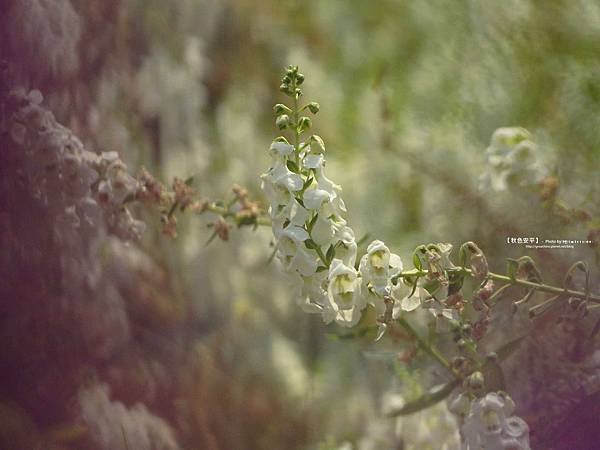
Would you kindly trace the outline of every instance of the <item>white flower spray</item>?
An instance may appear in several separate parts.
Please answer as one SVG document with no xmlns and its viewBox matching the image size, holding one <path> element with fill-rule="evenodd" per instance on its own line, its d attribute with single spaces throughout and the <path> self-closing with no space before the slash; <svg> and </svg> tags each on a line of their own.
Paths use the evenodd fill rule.
<svg viewBox="0 0 600 450">
<path fill-rule="evenodd" d="M 465 243 L 460 250 L 461 266 L 455 266 L 450 259 L 452 244 L 442 243 L 418 246 L 413 254 L 414 270 L 403 271 L 403 261 L 380 240 L 374 240 L 368 245 L 366 253 L 358 260 L 355 233 L 345 220 L 346 208 L 341 195 L 342 189 L 325 175 L 325 146 L 321 137 L 313 135 L 302 141 L 302 136 L 312 125 L 311 119 L 303 114 L 306 110 L 316 115 L 320 106 L 314 102 L 299 106 L 304 78 L 296 66 L 289 66 L 283 78 L 280 90 L 293 100 L 293 106 L 278 104 L 274 107 L 277 128 L 293 132 L 291 141 L 280 135 L 270 146 L 271 166 L 261 177 L 263 190 L 269 203 L 268 211 L 276 244 L 276 254 L 291 285 L 298 304 L 305 312 L 322 314 L 323 321 L 353 328 L 360 320 L 363 310 L 370 304 L 378 315 L 379 331 L 376 339 L 381 338 L 392 321 L 403 327 L 422 349 L 447 369 L 454 379 L 429 397 L 440 400 L 456 390 L 458 395 L 450 404 L 450 410 L 458 416 L 464 449 L 529 449 L 528 425 L 521 419 L 512 415 L 514 404 L 507 394 L 487 389 L 477 358 L 472 360 L 459 356 L 449 361 L 430 343 L 421 338 L 404 315 L 420 307 L 434 315 L 438 333 L 454 332 L 460 349 L 469 348 L 476 353 L 476 342 L 485 332 L 489 319 L 489 307 L 474 310 L 484 310 L 482 326 L 472 325 L 461 316 L 465 302 L 461 291 L 463 278 L 468 275 L 482 284 L 473 296 L 481 303 L 491 299 L 492 279 L 504 280 L 508 278 L 489 273 L 484 253 L 472 242 Z M 423 399 L 404 406 L 391 416 L 411 413 L 432 405 L 431 401 L 426 395 Z M 512 139 L 513 130 L 494 134 L 497 141 L 506 134 Z M 513 158 L 525 151 L 511 150 L 507 158 Z M 503 162 L 501 178 L 507 178 Z M 521 138 L 521 148 L 529 142 Z M 467 256 L 472 267 L 465 267 Z"/>
<path fill-rule="evenodd" d="M 292 144 L 284 137 L 278 137 L 272 144 L 269 151 L 272 157 L 271 168 L 261 176 L 263 190 L 268 200 L 273 232 L 277 242 L 277 256 L 295 289 L 298 304 L 307 312 L 320 313 L 326 323 L 334 322 L 349 327 L 356 325 L 360 319 L 362 310 L 369 304 L 373 305 L 379 313 L 385 312 L 384 297 L 391 295 L 392 289 L 391 279 L 402 270 L 402 263 L 399 257 L 391 253 L 382 241 L 373 241 L 357 267 L 357 245 L 354 232 L 345 219 L 346 208 L 341 195 L 342 188 L 325 176 L 325 146 L 320 136 L 314 135 L 301 142 L 301 135 L 312 126 L 311 118 L 300 115 L 306 110 L 316 115 L 320 106 L 314 102 L 298 107 L 302 92 L 299 87 L 305 79 L 296 67 L 289 67 L 284 77 L 280 90 L 293 99 L 293 108 L 279 103 L 274 109 L 277 115 L 276 124 L 281 130 L 290 129 L 293 134 Z"/>
</svg>

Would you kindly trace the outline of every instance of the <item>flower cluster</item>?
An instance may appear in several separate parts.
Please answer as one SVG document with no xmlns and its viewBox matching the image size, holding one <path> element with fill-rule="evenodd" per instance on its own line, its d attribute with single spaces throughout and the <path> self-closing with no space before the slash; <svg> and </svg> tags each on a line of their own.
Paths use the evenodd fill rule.
<svg viewBox="0 0 600 450">
<path fill-rule="evenodd" d="M 485 152 L 487 164 L 486 171 L 481 175 L 480 182 L 482 189 L 490 189 L 497 192 L 506 190 L 511 186 L 531 186 L 540 181 L 545 174 L 544 168 L 536 157 L 537 147 L 530 139 L 530 133 L 525 129 L 518 127 L 498 128 L 492 136 L 490 144 Z"/>
<path fill-rule="evenodd" d="M 318 104 L 311 102 L 302 108 L 298 108 L 298 101 L 302 93 L 299 87 L 304 78 L 298 71 L 297 67 L 290 67 L 283 79 L 281 90 L 294 99 L 293 109 L 279 103 L 274 109 L 277 116 L 276 125 L 281 129 L 290 128 L 294 133 L 294 145 L 283 137 L 276 138 L 269 150 L 272 160 L 270 169 L 261 176 L 263 190 L 268 200 L 273 232 L 277 240 L 277 255 L 294 288 L 300 306 L 307 312 L 321 313 L 326 323 L 334 321 L 345 326 L 353 326 L 359 321 L 362 310 L 370 303 L 382 314 L 385 310 L 384 298 L 392 293 L 392 278 L 402 270 L 402 263 L 399 257 L 391 253 L 382 241 L 372 241 L 357 267 L 357 245 L 354 232 L 345 219 L 346 208 L 341 195 L 341 187 L 325 176 L 325 145 L 321 138 L 315 134 L 305 141 L 300 141 L 301 134 L 311 126 L 311 118 L 299 114 L 306 109 L 315 114 L 319 109 Z"/>
<path fill-rule="evenodd" d="M 466 393 L 461 393 L 453 400 L 449 406 L 450 411 L 459 416 L 462 422 L 461 431 L 463 442 L 463 450 L 478 450 L 482 449 L 491 450 L 529 450 L 529 428 L 525 421 L 519 417 L 513 415 L 516 403 L 503 391 L 488 393 L 484 396 L 473 399 Z"/>
</svg>

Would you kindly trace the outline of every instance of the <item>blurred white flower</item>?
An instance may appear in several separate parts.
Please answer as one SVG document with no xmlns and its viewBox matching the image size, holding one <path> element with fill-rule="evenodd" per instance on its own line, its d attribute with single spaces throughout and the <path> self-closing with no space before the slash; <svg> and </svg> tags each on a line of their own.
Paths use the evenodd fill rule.
<svg viewBox="0 0 600 450">
<path fill-rule="evenodd" d="M 505 450 L 510 449 L 529 450 L 529 428 L 524 420 L 516 416 L 510 416 L 514 409 L 514 404 L 508 395 L 502 392 L 492 392 L 471 402 L 470 409 L 461 428 L 464 450 L 479 450 L 483 448 L 487 450 Z M 461 397 L 459 396 L 455 402 Z"/>
<path fill-rule="evenodd" d="M 480 185 L 482 189 L 490 189 L 497 192 L 506 190 L 513 186 L 529 186 L 541 180 L 547 171 L 539 160 L 537 146 L 530 139 L 530 134 L 527 130 L 517 127 L 498 128 L 492 136 L 490 145 L 485 152 L 487 164 L 486 171 L 480 176 Z"/>
</svg>

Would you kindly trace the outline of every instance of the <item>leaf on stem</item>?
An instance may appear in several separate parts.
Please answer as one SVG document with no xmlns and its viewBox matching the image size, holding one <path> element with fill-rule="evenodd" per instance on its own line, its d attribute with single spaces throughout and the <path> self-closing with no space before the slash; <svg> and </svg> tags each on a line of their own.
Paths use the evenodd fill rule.
<svg viewBox="0 0 600 450">
<path fill-rule="evenodd" d="M 411 414 L 430 407 L 447 398 L 459 383 L 459 379 L 457 379 L 447 383 L 447 384 L 435 386 L 423 395 L 412 401 L 409 401 L 400 408 L 387 412 L 387 417 L 393 417 Z"/>
</svg>

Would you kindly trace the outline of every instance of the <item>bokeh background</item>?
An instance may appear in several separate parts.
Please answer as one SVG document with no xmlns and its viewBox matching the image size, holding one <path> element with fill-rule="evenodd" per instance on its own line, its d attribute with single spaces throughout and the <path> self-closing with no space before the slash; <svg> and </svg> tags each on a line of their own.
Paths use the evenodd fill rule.
<svg viewBox="0 0 600 450">
<path fill-rule="evenodd" d="M 11 72 L 7 86 L 41 90 L 45 106 L 92 151 L 117 151 L 133 174 L 142 165 L 163 181 L 194 176 L 196 190 L 205 197 L 228 200 L 234 182 L 249 189 L 252 198 L 261 199 L 258 176 L 269 166 L 268 147 L 276 134 L 272 105 L 284 99 L 277 89 L 285 66 L 295 63 L 305 75 L 305 98 L 320 102 L 321 110 L 312 123 L 327 145 L 328 175 L 343 186 L 349 221 L 358 236 L 382 239 L 409 265 L 412 249 L 421 243 L 476 241 L 485 252 L 494 271 L 505 271 L 505 258 L 529 254 L 537 260 L 546 279 L 559 283 L 573 261 L 585 260 L 592 270 L 592 288 L 598 292 L 598 248 L 584 243 L 572 249 L 534 251 L 506 243 L 507 236 L 597 241 L 600 234 L 600 3 L 593 1 L 476 1 L 460 0 L 404 1 L 180 0 L 167 2 L 154 0 L 5 0 L 1 2 L 1 53 Z M 419 356 L 409 363 L 398 359 L 401 337 L 374 344 L 372 335 L 349 338 L 345 331 L 300 311 L 271 256 L 272 238 L 269 228 L 233 230 L 229 242 L 208 242 L 211 216 L 180 216 L 176 240 L 163 236 L 157 211 L 134 207 L 133 213 L 148 225 L 141 241 L 125 243 L 109 235 L 80 238 L 79 259 L 89 261 L 109 287 L 86 294 L 64 286 L 89 274 L 91 265 L 66 274 L 55 262 L 74 249 L 55 242 L 43 208 L 25 193 L 15 205 L 10 174 L 5 170 L 2 199 L 3 240 L 8 250 L 3 257 L 2 316 L 0 439 L 3 448 L 102 449 L 455 449 L 458 444 L 455 423 L 443 404 L 404 419 L 384 418 L 384 404 L 413 398 L 439 380 L 437 369 Z M 534 448 L 590 449 L 582 439 L 597 437 L 599 415 L 593 399 L 599 388 L 592 368 L 600 364 L 597 341 L 587 338 L 594 323 L 592 317 L 557 336 L 554 320 L 532 327 L 523 314 L 504 314 L 495 321 L 499 328 L 489 346 L 532 328 L 532 340 L 506 368 L 507 386 L 533 430 Z M 495 129 L 509 126 L 526 127 L 537 145 L 530 168 L 533 176 L 498 190 L 485 183 L 491 168 L 485 151 Z M 580 369 L 586 374 L 569 391 L 556 387 Z M 113 332 L 109 318 L 116 308 L 126 333 Z M 577 345 L 578 353 L 556 356 L 551 351 Z M 97 329 L 91 341 L 84 338 L 92 323 Z M 550 420 L 540 420 L 559 403 Z M 12 148 L 4 137 L 5 155 Z"/>
</svg>

